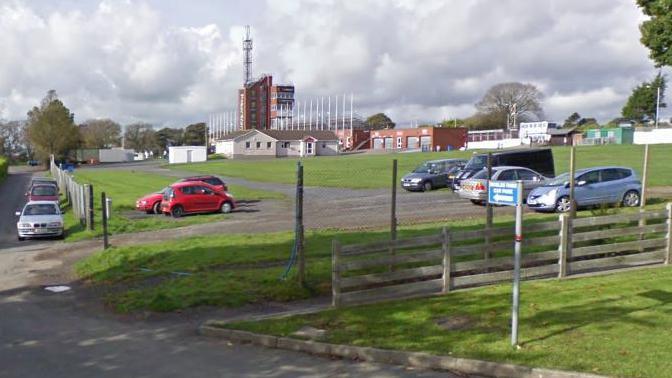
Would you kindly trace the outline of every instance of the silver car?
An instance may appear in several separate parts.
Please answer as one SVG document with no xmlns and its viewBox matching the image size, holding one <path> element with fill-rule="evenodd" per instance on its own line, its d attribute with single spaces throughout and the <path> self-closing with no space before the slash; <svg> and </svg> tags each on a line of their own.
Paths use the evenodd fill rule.
<svg viewBox="0 0 672 378">
<path fill-rule="evenodd" d="M 527 198 L 527 196 L 533 189 L 543 185 L 550 179 L 533 170 L 523 167 L 507 166 L 492 167 L 492 181 L 513 181 L 522 180 L 524 192 L 523 198 Z M 462 181 L 458 194 L 461 198 L 468 199 L 473 203 L 479 205 L 485 204 L 487 200 L 488 188 L 487 169 L 483 169 L 470 178 Z"/>
<path fill-rule="evenodd" d="M 18 240 L 22 241 L 27 238 L 55 237 L 59 238 L 63 238 L 64 234 L 64 223 L 63 216 L 57 203 L 50 201 L 31 201 L 26 204 L 21 212 L 15 212 L 19 219 L 17 223 Z"/>
</svg>

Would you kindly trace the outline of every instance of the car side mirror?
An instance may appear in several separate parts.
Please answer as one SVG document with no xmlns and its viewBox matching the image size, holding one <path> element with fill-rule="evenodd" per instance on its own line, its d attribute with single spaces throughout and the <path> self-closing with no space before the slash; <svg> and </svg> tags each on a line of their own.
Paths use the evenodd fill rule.
<svg viewBox="0 0 672 378">
<path fill-rule="evenodd" d="M 532 179 L 532 181 L 539 181 L 541 180 L 540 177 L 536 176 L 535 175 Z"/>
<path fill-rule="evenodd" d="M 19 217 L 21 214 L 21 212 L 20 211 L 16 211 L 15 214 L 15 216 Z"/>
<path fill-rule="evenodd" d="M 565 182 L 564 185 L 565 188 L 570 188 L 570 183 L 569 182 Z"/>
</svg>

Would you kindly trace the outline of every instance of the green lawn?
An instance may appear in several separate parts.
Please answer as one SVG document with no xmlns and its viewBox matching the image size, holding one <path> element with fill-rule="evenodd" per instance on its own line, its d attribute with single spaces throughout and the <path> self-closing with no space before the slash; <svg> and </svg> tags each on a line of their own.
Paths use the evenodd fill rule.
<svg viewBox="0 0 672 378">
<path fill-rule="evenodd" d="M 287 337 L 303 326 L 310 325 L 327 331 L 326 342 L 422 352 L 479 359 L 624 377 L 669 377 L 672 350 L 669 346 L 672 323 L 672 269 L 666 267 L 604 276 L 568 280 L 526 281 L 521 286 L 519 351 L 510 347 L 510 322 L 511 286 L 506 284 L 453 293 L 439 297 L 330 310 L 317 314 L 257 322 L 241 322 L 227 327 Z M 460 319 L 466 325 L 463 329 L 444 330 L 437 323 L 450 318 Z"/>
<path fill-rule="evenodd" d="M 425 160 L 444 158 L 470 158 L 472 151 L 453 151 L 451 152 L 371 154 L 360 154 L 332 157 L 320 157 L 303 159 L 306 185 L 315 186 L 358 188 L 382 188 L 390 185 L 392 160 L 398 159 L 399 177 L 408 172 Z M 290 184 L 296 181 L 296 159 L 284 158 L 264 160 L 222 160 L 184 165 L 171 165 L 170 168 L 233 177 L 239 177 L 254 181 L 285 183 Z M 602 165 L 620 165 L 632 167 L 641 173 L 644 147 L 636 145 L 577 146 L 577 164 L 578 168 Z M 672 145 L 652 145 L 650 153 L 650 185 L 655 186 L 672 185 L 672 165 L 668 164 L 666 158 L 672 154 Z M 569 170 L 569 147 L 553 147 L 557 174 Z"/>
<path fill-rule="evenodd" d="M 206 223 L 229 218 L 234 215 L 214 214 L 189 216 L 178 219 L 174 219 L 160 215 L 156 215 L 145 217 L 136 217 L 142 213 L 136 213 L 134 209 L 136 200 L 146 194 L 158 191 L 170 184 L 175 182 L 176 178 L 130 170 L 77 170 L 73 176 L 78 183 L 93 185 L 95 198 L 95 220 L 96 230 L 92 231 L 86 230 L 73 215 L 71 211 L 66 212 L 65 220 L 67 240 L 73 241 L 102 235 L 100 192 L 106 192 L 107 197 L 112 199 L 113 215 L 109 223 L 109 230 L 111 234 L 180 227 L 193 224 Z M 280 193 L 258 190 L 236 185 L 229 185 L 229 191 L 238 200 L 285 199 L 284 195 Z"/>
</svg>

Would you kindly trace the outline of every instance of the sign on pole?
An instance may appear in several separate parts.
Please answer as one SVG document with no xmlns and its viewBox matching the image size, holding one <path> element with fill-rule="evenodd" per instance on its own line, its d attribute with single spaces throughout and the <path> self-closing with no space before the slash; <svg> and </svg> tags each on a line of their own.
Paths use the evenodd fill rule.
<svg viewBox="0 0 672 378">
<path fill-rule="evenodd" d="M 511 340 L 511 345 L 515 348 L 518 344 L 518 331 L 520 288 L 520 273 L 522 240 L 523 202 L 523 182 L 519 180 L 515 182 L 490 181 L 488 185 L 488 196 L 490 203 L 516 207 L 515 237 L 514 242 L 514 268 L 513 281 L 511 329 L 512 329 Z"/>
</svg>

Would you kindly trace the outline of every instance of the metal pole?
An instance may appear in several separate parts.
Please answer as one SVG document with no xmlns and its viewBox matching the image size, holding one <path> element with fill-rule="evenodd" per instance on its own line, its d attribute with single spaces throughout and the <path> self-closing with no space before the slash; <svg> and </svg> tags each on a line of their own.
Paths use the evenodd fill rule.
<svg viewBox="0 0 672 378">
<path fill-rule="evenodd" d="M 306 128 L 306 103 L 304 100 L 303 109 L 303 130 L 307 129 Z"/>
<path fill-rule="evenodd" d="M 312 119 L 313 105 L 313 101 L 311 97 L 310 103 L 309 120 L 309 130 L 312 130 L 312 123 L 313 117 Z"/>
<path fill-rule="evenodd" d="M 575 159 L 575 146 L 572 144 L 570 152 L 570 174 L 569 180 L 570 188 L 570 193 L 569 197 L 570 203 L 570 219 L 574 219 L 576 217 L 575 194 L 575 172 L 576 168 Z M 570 231 L 571 234 L 571 228 Z"/>
<path fill-rule="evenodd" d="M 332 129 L 331 124 L 331 96 L 328 96 L 328 101 L 327 122 L 328 126 L 327 129 L 330 130 Z"/>
<path fill-rule="evenodd" d="M 93 185 L 89 184 L 91 185 L 88 185 L 88 210 L 89 212 L 88 217 L 90 221 L 89 223 L 89 227 L 90 231 L 95 229 L 94 218 L 94 194 Z"/>
<path fill-rule="evenodd" d="M 515 348 L 518 344 L 518 333 L 519 311 L 520 289 L 520 276 L 521 254 L 522 240 L 523 204 L 523 184 L 522 180 L 517 180 L 517 187 L 516 212 L 515 234 L 514 257 L 513 297 L 512 314 L 512 324 L 511 345 Z"/>
<path fill-rule="evenodd" d="M 659 111 L 660 103 L 660 85 L 659 83 L 657 90 L 657 96 L 656 109 L 655 124 L 655 128 L 658 128 Z"/>
<path fill-rule="evenodd" d="M 354 96 L 351 92 L 350 105 L 351 105 L 350 120 L 350 142 L 352 148 L 352 143 L 354 143 L 353 126 L 353 108 Z"/>
<path fill-rule="evenodd" d="M 392 172 L 391 202 L 390 235 L 390 256 L 394 256 L 396 253 L 396 247 L 394 246 L 394 242 L 397 238 L 397 219 L 396 215 L 397 185 L 397 170 L 398 164 L 397 159 L 393 159 Z M 389 269 L 391 271 L 395 268 L 391 262 Z"/>
<path fill-rule="evenodd" d="M 102 222 L 103 228 L 103 243 L 104 249 L 108 249 L 109 247 L 108 232 L 108 226 L 107 217 L 105 216 L 106 212 L 106 210 L 105 212 L 107 202 L 106 200 L 106 196 L 105 192 L 102 192 L 101 195 Z"/>
<path fill-rule="evenodd" d="M 345 136 L 345 112 L 346 100 L 346 96 L 344 93 L 343 97 L 342 110 L 343 115 L 342 122 L 342 128 Z"/>
<path fill-rule="evenodd" d="M 296 242 L 298 266 L 298 276 L 299 284 L 303 287 L 305 287 L 305 267 L 304 244 L 303 212 L 303 166 L 300 160 L 297 163 L 297 181 L 296 204 Z"/>
<path fill-rule="evenodd" d="M 486 217 L 485 244 L 484 259 L 487 260 L 490 258 L 491 232 L 493 225 L 494 209 L 492 205 L 489 201 L 489 195 L 486 198 Z M 492 153 L 488 153 L 487 158 L 487 170 L 488 184 L 492 178 Z"/>
</svg>

